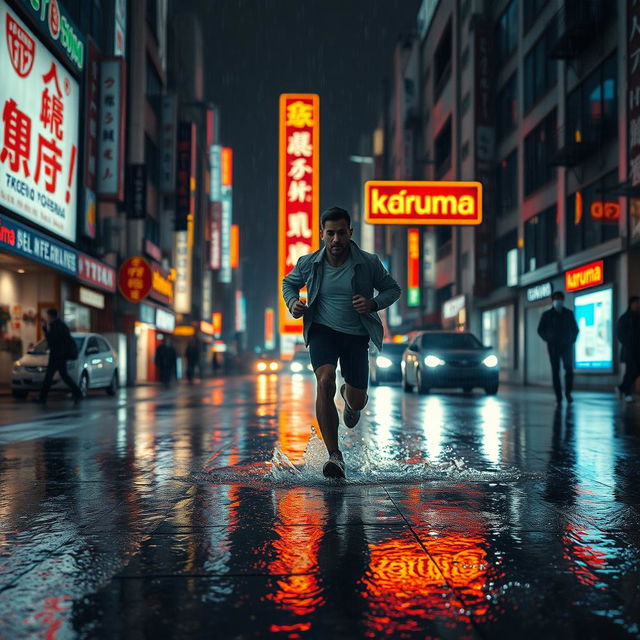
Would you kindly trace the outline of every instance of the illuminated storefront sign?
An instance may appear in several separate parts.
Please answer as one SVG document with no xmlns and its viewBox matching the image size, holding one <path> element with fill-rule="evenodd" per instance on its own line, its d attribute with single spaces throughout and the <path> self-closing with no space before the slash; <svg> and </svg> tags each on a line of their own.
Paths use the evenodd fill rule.
<svg viewBox="0 0 640 640">
<path fill-rule="evenodd" d="M 126 52 L 127 11 L 127 0 L 115 0 L 115 7 L 114 36 L 113 51 L 115 56 L 125 56 Z"/>
<path fill-rule="evenodd" d="M 241 290 L 236 290 L 235 295 L 235 332 L 242 332 L 246 331 L 246 299 L 243 294 Z"/>
<path fill-rule="evenodd" d="M 612 287 L 597 291 L 576 295 L 574 301 L 574 310 L 576 321 L 580 330 L 575 345 L 575 366 L 577 370 L 606 371 L 612 371 L 613 365 L 613 297 Z"/>
<path fill-rule="evenodd" d="M 84 234 L 90 237 L 95 238 L 95 193 L 97 186 L 98 156 L 99 103 L 100 89 L 99 79 L 100 69 L 100 52 L 93 41 L 89 39 L 88 50 L 88 65 L 85 92 L 85 164 L 84 179 L 87 195 L 91 194 L 93 206 L 92 210 L 93 216 L 89 221 L 89 201 L 85 205 L 85 215 Z"/>
<path fill-rule="evenodd" d="M 29 11 L 39 26 L 39 30 L 43 36 L 50 40 L 58 50 L 71 64 L 75 71 L 82 71 L 84 63 L 84 55 L 85 45 L 83 35 L 64 8 L 58 0 L 22 0 L 21 5 Z"/>
<path fill-rule="evenodd" d="M 477 225 L 482 222 L 482 185 L 478 182 L 451 182 L 441 181 L 437 182 L 415 181 L 367 181 L 365 185 L 365 221 L 374 224 L 404 224 Z"/>
<path fill-rule="evenodd" d="M 210 244 L 209 265 L 211 269 L 215 270 L 220 269 L 221 265 L 221 207 L 220 203 L 211 203 L 210 216 Z"/>
<path fill-rule="evenodd" d="M 266 308 L 265 311 L 264 340 L 264 346 L 265 350 L 269 351 L 275 349 L 275 325 L 274 308 Z"/>
<path fill-rule="evenodd" d="M 176 270 L 176 275 L 174 295 L 174 307 L 177 312 L 182 313 L 189 313 L 191 310 L 191 254 L 193 227 L 193 223 L 189 223 L 189 229 L 186 231 L 177 231 L 174 235 L 174 262 Z"/>
<path fill-rule="evenodd" d="M 221 249 L 222 185 L 222 169 L 221 165 L 222 161 L 222 146 L 213 144 L 210 148 L 210 188 L 209 192 L 210 200 L 210 268 L 214 270 L 220 269 L 222 264 Z"/>
<path fill-rule="evenodd" d="M 224 146 L 221 153 L 221 195 L 222 199 L 220 233 L 221 259 L 221 264 L 219 272 L 219 282 L 224 283 L 230 283 L 232 279 L 231 254 L 232 199 L 232 168 L 233 156 L 232 149 Z"/>
<path fill-rule="evenodd" d="M 206 335 L 209 335 L 213 336 L 214 334 L 213 325 L 210 323 L 206 321 L 201 321 L 199 327 L 200 331 Z"/>
<path fill-rule="evenodd" d="M 550 298 L 553 291 L 553 287 L 551 282 L 547 282 L 528 288 L 526 291 L 526 297 L 528 302 L 533 302 L 538 301 L 544 299 Z"/>
<path fill-rule="evenodd" d="M 222 333 L 222 312 L 214 312 L 212 315 L 212 319 L 211 324 L 213 325 L 214 333 L 215 337 L 220 337 Z"/>
<path fill-rule="evenodd" d="M 79 287 L 78 298 L 80 303 L 88 305 L 94 307 L 98 309 L 104 309 L 105 305 L 105 296 L 99 293 L 85 287 Z"/>
<path fill-rule="evenodd" d="M 167 310 L 160 308 L 156 308 L 155 317 L 155 324 L 157 329 L 161 331 L 169 333 L 173 333 L 175 329 L 176 325 L 175 315 L 171 312 Z"/>
<path fill-rule="evenodd" d="M 167 304 L 171 304 L 173 300 L 173 284 L 169 278 L 167 273 L 163 271 L 160 267 L 153 265 L 152 289 L 149 294 L 150 297 L 157 301 Z"/>
<path fill-rule="evenodd" d="M 78 256 L 78 271 L 77 275 L 79 279 L 92 285 L 110 292 L 116 291 L 116 273 L 114 268 L 84 254 L 80 253 Z"/>
<path fill-rule="evenodd" d="M 207 318 L 211 317 L 212 301 L 212 289 L 213 279 L 211 270 L 206 270 L 203 274 L 202 281 L 201 304 L 201 316 Z"/>
<path fill-rule="evenodd" d="M 594 201 L 590 207 L 590 213 L 592 218 L 604 221 L 618 222 L 620 216 L 620 206 L 618 202 L 608 201 Z"/>
<path fill-rule="evenodd" d="M 420 292 L 420 280 L 419 276 L 420 270 L 420 230 L 417 228 L 412 228 L 408 230 L 407 243 L 407 306 L 412 307 L 419 306 L 421 301 Z"/>
<path fill-rule="evenodd" d="M 176 175 L 176 208 L 174 222 L 174 230 L 182 232 L 188 230 L 188 220 L 193 218 L 195 210 L 195 183 L 196 161 L 196 134 L 195 123 L 183 121 L 178 125 L 178 145 Z"/>
<path fill-rule="evenodd" d="M 5 3 L 0 0 L 0 118 L 0 204 L 24 218 L 73 242 L 76 238 L 78 151 L 79 93 L 78 83 Z"/>
<path fill-rule="evenodd" d="M 604 282 L 604 268 L 603 261 L 599 260 L 566 272 L 565 273 L 565 288 L 567 292 L 572 292 L 599 285 Z"/>
<path fill-rule="evenodd" d="M 212 145 L 210 149 L 210 200 L 213 202 L 220 202 L 222 199 L 222 189 L 221 163 L 222 147 L 219 145 Z"/>
<path fill-rule="evenodd" d="M 64 245 L 11 219 L 0 216 L 0 249 L 14 253 L 71 275 L 76 276 L 78 269 L 78 253 L 72 248 Z"/>
<path fill-rule="evenodd" d="M 280 102 L 279 193 L 279 282 L 293 269 L 299 257 L 315 251 L 319 245 L 318 211 L 319 207 L 319 97 L 314 94 L 281 94 Z M 302 334 L 302 320 L 293 320 L 278 290 L 279 308 L 279 329 L 281 334 Z"/>
<path fill-rule="evenodd" d="M 465 310 L 465 295 L 460 295 L 450 299 L 443 304 L 442 317 L 445 319 L 456 318 L 459 314 Z"/>
<path fill-rule="evenodd" d="M 230 265 L 232 269 L 238 267 L 239 263 L 239 226 L 234 224 L 235 225 L 231 225 L 231 232 L 230 255 Z"/>
<path fill-rule="evenodd" d="M 125 109 L 126 101 L 125 94 L 126 80 L 124 63 L 123 59 L 102 60 L 100 79 L 100 97 L 98 147 L 98 193 L 101 198 L 115 200 L 121 202 L 124 198 L 124 141 Z"/>
<path fill-rule="evenodd" d="M 152 270 L 148 262 L 143 258 L 139 256 L 135 256 L 126 260 L 120 267 L 118 275 L 118 286 L 120 291 L 124 298 L 131 302 L 139 302 L 147 297 L 152 288 L 153 274 Z"/>
</svg>

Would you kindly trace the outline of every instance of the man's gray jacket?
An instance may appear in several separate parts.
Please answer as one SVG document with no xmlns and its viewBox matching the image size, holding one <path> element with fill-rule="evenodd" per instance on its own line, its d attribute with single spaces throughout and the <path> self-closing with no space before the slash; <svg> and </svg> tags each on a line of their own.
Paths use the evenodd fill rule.
<svg viewBox="0 0 640 640">
<path fill-rule="evenodd" d="M 378 311 L 391 305 L 400 297 L 401 289 L 395 280 L 385 269 L 377 255 L 362 250 L 351 240 L 350 248 L 354 269 L 354 275 L 351 282 L 353 295 L 361 295 L 368 299 L 374 299 Z M 305 344 L 308 345 L 309 328 L 313 320 L 315 302 L 321 285 L 325 260 L 325 247 L 317 251 L 299 258 L 293 270 L 282 281 L 282 291 L 284 300 L 289 310 L 298 298 L 300 289 L 306 285 L 307 289 L 307 303 L 309 310 L 303 315 L 303 331 Z M 376 311 L 361 314 L 361 320 L 371 339 L 378 349 L 382 348 L 384 330 L 380 319 Z M 374 289 L 378 291 L 378 295 L 374 297 Z"/>
</svg>

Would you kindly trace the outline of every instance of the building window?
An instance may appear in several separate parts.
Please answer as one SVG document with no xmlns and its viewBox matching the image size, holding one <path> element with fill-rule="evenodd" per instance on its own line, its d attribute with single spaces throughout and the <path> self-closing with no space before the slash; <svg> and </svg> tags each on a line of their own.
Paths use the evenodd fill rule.
<svg viewBox="0 0 640 640">
<path fill-rule="evenodd" d="M 557 209 L 555 205 L 526 221 L 524 227 L 525 244 L 524 249 L 525 259 L 524 268 L 525 272 L 533 271 L 557 260 Z"/>
<path fill-rule="evenodd" d="M 451 73 L 452 43 L 452 26 L 450 21 L 445 30 L 435 51 L 434 58 L 434 101 L 444 87 Z"/>
<path fill-rule="evenodd" d="M 517 86 L 517 73 L 513 73 L 498 93 L 497 98 L 497 131 L 498 139 L 501 139 L 511 132 L 516 127 L 518 115 Z"/>
<path fill-rule="evenodd" d="M 618 198 L 611 193 L 618 183 L 617 172 L 613 171 L 602 178 L 570 195 L 567 200 L 566 219 L 566 243 L 567 255 L 571 255 L 617 237 L 619 233 L 620 206 Z"/>
<path fill-rule="evenodd" d="M 524 31 L 527 32 L 534 23 L 548 2 L 548 0 L 526 0 L 523 4 L 523 23 Z"/>
<path fill-rule="evenodd" d="M 617 58 L 613 55 L 583 81 L 580 86 L 569 95 L 567 105 L 567 126 L 566 131 L 567 143 L 599 144 L 610 137 L 616 138 L 618 129 L 617 80 L 616 74 Z"/>
<path fill-rule="evenodd" d="M 517 249 L 517 230 L 515 229 L 496 240 L 494 244 L 493 264 L 494 278 L 494 288 L 499 288 L 507 286 L 507 254 L 513 249 Z"/>
<path fill-rule="evenodd" d="M 557 81 L 557 61 L 549 56 L 552 47 L 556 38 L 556 32 L 555 23 L 551 23 L 542 35 L 527 54 L 524 60 L 524 107 L 525 111 L 531 108 Z"/>
<path fill-rule="evenodd" d="M 537 189 L 552 180 L 555 176 L 555 169 L 550 163 L 556 152 L 556 113 L 554 109 L 525 139 L 524 150 L 524 160 L 526 169 L 524 173 L 524 190 L 525 196 L 529 195 Z"/>
<path fill-rule="evenodd" d="M 450 117 L 442 128 L 435 141 L 435 166 L 436 178 L 440 178 L 450 169 L 451 165 L 452 132 L 451 123 L 451 119 Z"/>
<path fill-rule="evenodd" d="M 498 166 L 497 173 L 496 207 L 498 217 L 511 211 L 517 206 L 518 198 L 518 178 L 517 155 L 517 150 L 514 150 L 511 154 L 502 160 Z"/>
<path fill-rule="evenodd" d="M 512 0 L 509 4 L 498 20 L 496 28 L 497 59 L 498 65 L 503 65 L 515 50 L 518 39 L 518 4 L 517 0 Z"/>
</svg>

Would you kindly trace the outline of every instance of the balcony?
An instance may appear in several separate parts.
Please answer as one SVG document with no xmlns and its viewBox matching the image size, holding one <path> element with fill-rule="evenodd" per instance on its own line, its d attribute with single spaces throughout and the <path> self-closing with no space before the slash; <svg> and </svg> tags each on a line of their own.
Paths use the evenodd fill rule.
<svg viewBox="0 0 640 640">
<path fill-rule="evenodd" d="M 607 23 L 615 16 L 616 8 L 615 3 L 608 0 L 567 0 L 563 6 L 553 18 L 553 23 L 557 34 L 557 38 L 549 53 L 549 57 L 556 59 L 569 60 L 578 57 L 602 32 Z"/>
</svg>

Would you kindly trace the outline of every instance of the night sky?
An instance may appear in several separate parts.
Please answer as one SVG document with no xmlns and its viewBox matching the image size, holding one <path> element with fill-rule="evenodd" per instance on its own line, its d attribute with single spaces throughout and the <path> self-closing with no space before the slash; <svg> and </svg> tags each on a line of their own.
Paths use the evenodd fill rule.
<svg viewBox="0 0 640 640">
<path fill-rule="evenodd" d="M 265 306 L 275 306 L 279 288 L 277 277 L 277 202 L 278 98 L 284 92 L 312 92 L 320 95 L 320 143 L 321 161 L 320 184 L 320 210 L 336 205 L 350 209 L 358 168 L 348 160 L 350 155 L 357 154 L 360 136 L 373 130 L 381 107 L 383 77 L 390 77 L 394 47 L 399 35 L 414 28 L 420 0 L 190 0 L 184 4 L 190 5 L 204 18 L 206 97 L 220 107 L 222 143 L 234 149 L 234 221 L 240 225 L 244 288 L 247 299 L 249 349 L 261 341 Z"/>
</svg>

